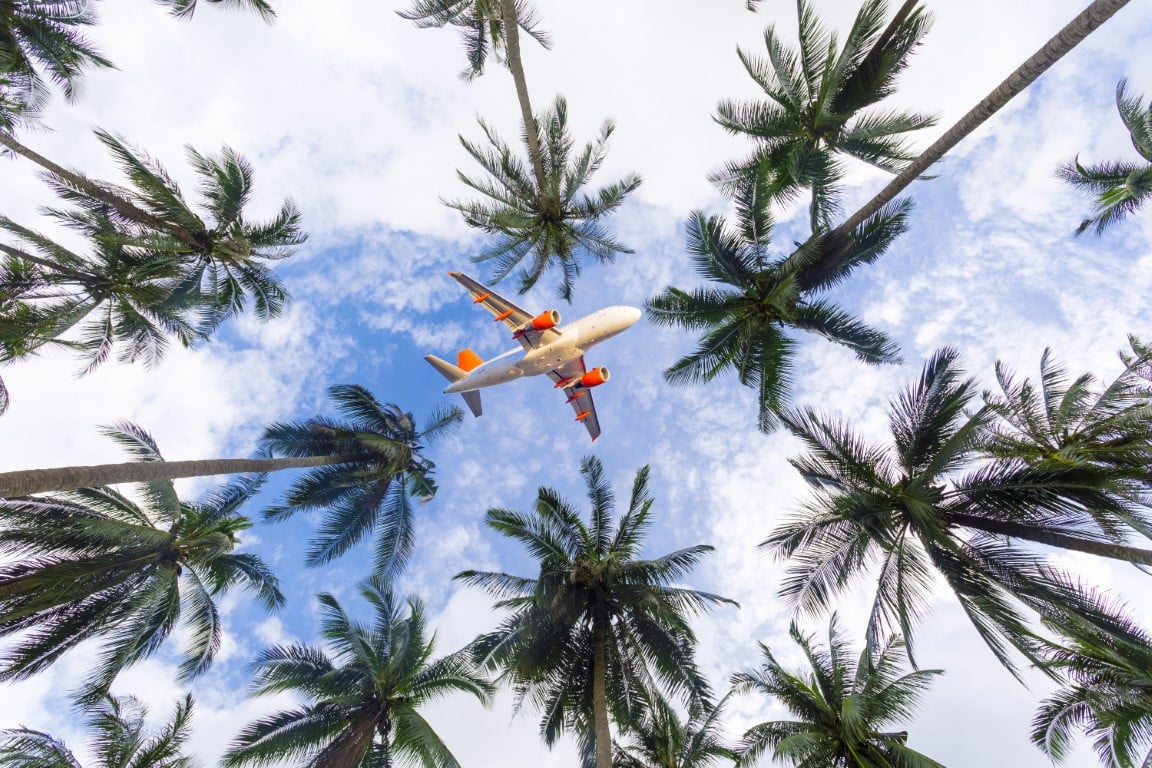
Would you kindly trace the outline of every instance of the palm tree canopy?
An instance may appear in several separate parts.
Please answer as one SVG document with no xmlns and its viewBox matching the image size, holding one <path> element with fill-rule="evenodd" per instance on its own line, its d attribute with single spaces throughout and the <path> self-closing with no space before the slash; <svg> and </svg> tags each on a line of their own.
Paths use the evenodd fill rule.
<svg viewBox="0 0 1152 768">
<path fill-rule="evenodd" d="M 519 704 L 528 703 L 544 712 L 539 728 L 550 746 L 563 732 L 573 729 L 588 752 L 593 733 L 596 647 L 602 637 L 607 707 L 619 725 L 638 722 L 658 682 L 677 695 L 705 704 L 711 692 L 694 664 L 695 637 L 688 618 L 730 600 L 717 595 L 674 585 L 686 577 L 711 546 L 695 545 L 652 559 L 639 559 L 640 549 L 652 523 L 647 466 L 637 472 L 626 512 L 613 521 L 614 496 L 598 459 L 588 456 L 581 467 L 591 507 L 587 523 L 555 490 L 540 487 L 533 513 L 491 508 L 485 517 L 487 526 L 522 543 L 540 566 L 536 579 L 468 569 L 454 577 L 480 587 L 497 599 L 496 607 L 513 611 L 495 631 L 478 637 L 474 644 L 477 659 L 513 686 Z"/>
<path fill-rule="evenodd" d="M 902 134 L 934 125 L 934 117 L 892 110 L 884 112 L 866 110 L 894 92 L 896 79 L 928 30 L 932 18 L 913 0 L 906 0 L 886 27 L 886 0 L 865 0 L 841 48 L 836 35 L 824 27 L 808 0 L 797 0 L 799 47 L 791 50 L 770 25 L 764 35 L 768 58 L 762 60 L 739 49 L 739 56 L 750 77 L 763 89 L 769 100 L 749 103 L 721 101 L 716 121 L 730 132 L 751 136 L 758 145 L 752 157 L 732 163 L 713 176 L 723 186 L 729 186 L 758 166 L 766 166 L 772 175 L 771 196 L 785 200 L 794 198 L 802 188 L 812 189 L 810 217 L 813 230 L 828 228 L 839 209 L 835 184 L 844 173 L 836 154 L 845 154 L 894 173 L 915 158 Z"/>
<path fill-rule="evenodd" d="M 90 768 L 193 768 L 197 764 L 182 751 L 189 736 L 194 701 L 188 694 L 176 707 L 170 720 L 157 731 L 149 733 L 146 724 L 147 708 L 134 697 L 104 697 L 90 712 L 87 723 L 95 735 L 93 747 L 95 762 Z M 80 764 L 64 743 L 44 733 L 25 728 L 0 731 L 0 763 L 10 768 L 81 768 Z"/>
<path fill-rule="evenodd" d="M 849 348 L 864 362 L 877 364 L 899 361 L 897 347 L 887 336 L 847 312 L 815 295 L 843 280 L 854 267 L 876 260 L 906 228 L 907 204 L 896 204 L 862 225 L 854 235 L 841 244 L 836 256 L 839 266 L 816 281 L 804 282 L 809 261 L 770 255 L 773 221 L 770 210 L 772 180 L 764 169 L 740 178 L 735 194 L 736 218 L 734 227 L 723 216 L 692 213 L 686 231 L 688 252 L 699 274 L 713 285 L 688 291 L 671 286 L 647 302 L 647 316 L 653 324 L 704 332 L 697 349 L 668 368 L 663 374 L 672 385 L 708 383 L 726 370 L 735 371 L 741 384 L 756 390 L 760 430 L 771 432 L 791 397 L 794 354 L 797 342 L 789 329 L 807 331 Z"/>
<path fill-rule="evenodd" d="M 308 565 L 326 564 L 356 544 L 374 533 L 375 570 L 388 576 L 397 573 L 409 559 L 414 546 L 413 497 L 426 501 L 434 496 L 437 488 L 431 476 L 436 465 L 424 455 L 426 443 L 456 428 L 463 419 L 461 410 L 455 407 L 434 411 L 421 431 L 412 416 L 393 404 L 381 404 L 369 391 L 355 384 L 330 387 L 329 394 L 344 419 L 315 418 L 305 422 L 274 424 L 267 429 L 261 443 L 270 453 L 293 457 L 320 456 L 344 457 L 340 463 L 321 467 L 307 473 L 289 489 L 283 504 L 265 511 L 265 520 L 285 520 L 301 510 L 325 510 L 325 517 L 307 552 Z"/>
<path fill-rule="evenodd" d="M 45 75 L 65 92 L 66 98 L 73 99 L 77 94 L 77 79 L 87 67 L 111 67 L 112 63 L 103 57 L 82 34 L 83 29 L 95 23 L 95 14 L 91 3 L 81 0 L 8 0 L 0 5 L 0 72 L 14 89 L 8 92 L 10 98 L 36 108 L 42 105 L 46 94 Z M 0 129 L 9 128 L 0 120 Z"/>
<path fill-rule="evenodd" d="M 714 706 L 702 705 L 685 722 L 670 703 L 661 696 L 656 696 L 639 721 L 628 725 L 625 739 L 616 745 L 613 764 L 621 768 L 706 768 L 722 761 L 736 761 L 736 753 L 725 741 L 720 720 L 728 695 Z"/>
<path fill-rule="evenodd" d="M 795 674 L 781 665 L 769 648 L 761 643 L 765 661 L 759 670 L 734 674 L 733 683 L 736 692 L 759 692 L 780 702 L 797 719 L 788 721 L 768 721 L 752 727 L 744 735 L 739 748 L 741 765 L 749 765 L 770 749 L 774 760 L 805 768 L 877 768 L 881 766 L 900 766 L 904 768 L 941 768 L 939 763 L 906 746 L 907 733 L 880 730 L 900 721 L 916 717 L 918 700 L 941 670 L 920 670 L 901 675 L 905 654 L 904 643 L 898 635 L 875 647 L 867 643 L 856 662 L 832 615 L 826 649 L 815 644 L 812 636 L 804 636 L 793 622 L 789 634 L 805 654 L 811 669 Z"/>
<path fill-rule="evenodd" d="M 204 335 L 199 328 L 201 302 L 197 294 L 181 289 L 179 264 L 169 256 L 126 247 L 116 236 L 114 224 L 105 216 L 86 211 L 52 212 L 53 217 L 87 237 L 93 248 L 87 256 L 78 254 L 0 214 L 0 229 L 18 237 L 25 250 L 0 243 L 3 260 L 0 269 L 0 291 L 6 295 L 0 307 L 0 364 L 32 355 L 47 346 L 65 346 L 87 359 L 86 374 L 108 359 L 116 346 L 121 362 L 141 361 L 149 367 L 160 361 L 172 337 L 187 348 Z"/>
<path fill-rule="evenodd" d="M 1083 731 L 1092 741 L 1102 765 L 1124 768 L 1142 768 L 1152 762 L 1152 636 L 1100 596 L 1096 596 L 1101 613 L 1111 615 L 1100 627 L 1080 622 L 1050 625 L 1064 636 L 1064 643 L 1047 643 L 1046 666 L 1064 676 L 1064 685 L 1040 705 L 1033 720 L 1032 741 L 1056 763 L 1065 760 L 1077 730 Z"/>
<path fill-rule="evenodd" d="M 603 162 L 614 126 L 606 120 L 597 138 L 577 154 L 568 129 L 566 100 L 558 96 L 553 109 L 535 117 L 546 185 L 542 189 L 529 165 L 525 165 L 486 123 L 481 121 L 489 149 L 460 138 L 465 149 L 484 169 L 491 178 L 475 179 L 461 172 L 458 178 L 487 199 L 468 202 L 443 201 L 462 213 L 467 224 L 494 236 L 494 242 L 472 260 L 494 262 L 493 282 L 498 282 L 519 268 L 519 293 L 526 293 L 551 267 L 561 271 L 560 296 L 569 301 L 584 258 L 611 263 L 618 253 L 632 253 L 609 234 L 602 220 L 621 205 L 642 180 L 634 173 L 589 195 L 582 191 Z"/>
<path fill-rule="evenodd" d="M 1123 521 L 1109 510 L 1109 492 L 1086 482 L 1086 474 L 1015 459 L 997 459 L 983 450 L 995 412 L 991 406 L 966 413 L 976 396 L 974 380 L 964 379 L 955 350 L 939 350 L 925 366 L 919 380 L 891 402 L 889 420 L 893 439 L 891 447 L 874 444 L 857 435 L 847 424 L 821 417 L 810 410 L 785 414 L 784 423 L 806 446 L 810 453 L 791 462 L 813 487 L 813 498 L 761 544 L 779 557 L 792 559 L 781 592 L 801 611 L 819 610 L 875 564 L 879 573 L 868 633 L 874 642 L 892 626 L 909 642 L 916 619 L 926 608 L 935 572 L 955 594 L 977 631 L 1004 665 L 1015 673 L 1006 642 L 1038 664 L 1037 645 L 1019 603 L 1049 618 L 1089 610 L 1083 589 L 1052 567 L 1030 546 L 1033 542 L 1146 563 L 1149 553 L 1119 544 Z"/>
<path fill-rule="evenodd" d="M 221 619 L 212 599 L 237 586 L 250 590 L 266 609 L 276 609 L 284 603 L 276 578 L 256 555 L 234 552 L 241 532 L 252 524 L 237 511 L 257 490 L 263 478 L 245 477 L 210 493 L 199 502 L 181 502 L 169 480 L 141 484 L 139 503 L 110 488 L 91 488 L 53 495 L 0 500 L 0 554 L 12 559 L 0 566 L 0 636 L 16 636 L 0 661 L 0 680 L 22 680 L 46 668 L 67 651 L 91 637 L 103 641 L 99 660 L 77 693 L 78 702 L 91 706 L 103 697 L 119 671 L 154 653 L 178 624 L 188 636 L 179 674 L 182 681 L 206 671 L 221 643 Z M 164 460 L 151 437 L 135 425 L 125 424 L 107 433 L 140 461 L 155 462 Z"/>
<path fill-rule="evenodd" d="M 425 28 L 449 25 L 460 28 L 468 63 L 467 68 L 461 72 L 461 77 L 469 81 L 482 75 L 489 53 L 493 51 L 499 60 L 505 59 L 507 38 L 500 0 L 414 0 L 411 9 L 397 12 L 401 17 L 415 22 L 418 27 Z M 519 28 L 545 48 L 550 48 L 551 44 L 548 34 L 539 29 L 535 10 L 524 0 L 515 0 L 514 7 Z"/>
<path fill-rule="evenodd" d="M 1093 227 L 1099 236 L 1112 225 L 1139 209 L 1152 197 L 1152 101 L 1145 108 L 1142 96 L 1128 94 L 1126 80 L 1120 80 L 1116 90 L 1116 102 L 1118 111 L 1129 133 L 1133 146 L 1144 162 L 1116 161 L 1084 166 L 1077 159 L 1060 167 L 1057 172 L 1058 177 L 1080 190 L 1095 195 L 1094 215 L 1082 221 L 1077 230 L 1077 235 Z"/>
<path fill-rule="evenodd" d="M 269 765 L 289 760 L 300 766 L 344 768 L 389 766 L 394 756 L 404 765 L 458 768 L 459 763 L 418 710 L 430 702 L 454 693 L 469 693 L 487 705 L 494 689 L 463 651 L 433 660 L 434 638 L 427 635 L 423 604 L 413 597 L 404 606 L 397 604 L 385 581 L 378 574 L 362 584 L 360 592 L 373 608 L 373 622 L 364 625 L 351 619 L 334 596 L 320 594 L 321 632 L 329 649 L 305 645 L 278 646 L 262 651 L 256 663 L 254 694 L 261 695 L 288 691 L 300 694 L 307 702 L 297 709 L 278 712 L 246 726 L 225 755 L 224 766 Z"/>
<path fill-rule="evenodd" d="M 276 14 L 269 0 L 204 0 L 208 3 L 238 10 L 248 10 L 257 14 L 265 21 L 271 23 L 275 18 Z M 169 6 L 173 16 L 180 18 L 191 18 L 197 9 L 199 0 L 157 0 L 162 4 Z"/>
</svg>

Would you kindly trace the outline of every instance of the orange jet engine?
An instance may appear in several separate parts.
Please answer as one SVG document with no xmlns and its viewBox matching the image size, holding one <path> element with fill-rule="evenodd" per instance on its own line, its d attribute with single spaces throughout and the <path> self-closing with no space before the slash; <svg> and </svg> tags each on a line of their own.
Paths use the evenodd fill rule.
<svg viewBox="0 0 1152 768">
<path fill-rule="evenodd" d="M 590 388 L 602 385 L 608 381 L 610 377 L 610 373 L 607 367 L 601 366 L 588 371 L 580 378 L 580 386 L 586 388 Z"/>
<path fill-rule="evenodd" d="M 537 332 L 552 329 L 560 323 L 561 316 L 557 310 L 547 310 L 538 315 L 514 332 L 513 338 L 519 338 L 530 332 Z"/>
</svg>

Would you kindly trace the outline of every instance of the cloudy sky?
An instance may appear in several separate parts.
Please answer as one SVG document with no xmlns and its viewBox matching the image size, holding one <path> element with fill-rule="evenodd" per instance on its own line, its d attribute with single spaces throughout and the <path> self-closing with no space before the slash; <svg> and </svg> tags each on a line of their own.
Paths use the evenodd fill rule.
<svg viewBox="0 0 1152 768">
<path fill-rule="evenodd" d="M 121 134 L 156 157 L 191 191 L 183 146 L 211 152 L 227 142 L 257 168 L 253 217 L 270 216 L 287 196 L 302 209 L 311 240 L 279 270 L 296 299 L 285 317 L 266 325 L 242 318 L 198 350 L 175 350 L 153 371 L 113 364 L 80 379 L 76 360 L 54 355 L 3 370 L 14 404 L 0 422 L 0 470 L 119 460 L 97 426 L 128 419 L 151 431 L 168 459 L 247 455 L 265 423 L 324 413 L 327 386 L 356 382 L 421 417 L 443 401 L 443 380 L 420 359 L 429 351 L 448 358 L 467 345 L 487 359 L 512 344 L 444 273 L 450 268 L 485 277 L 469 260 L 483 245 L 439 199 L 466 196 L 455 169 L 473 171 L 456 137 L 479 138 L 478 116 L 510 140 L 520 132 L 512 78 L 497 65 L 472 84 L 457 79 L 465 58 L 452 30 L 418 30 L 395 15 L 399 2 L 276 0 L 277 23 L 205 5 L 190 22 L 179 22 L 145 0 L 101 0 L 93 39 L 119 69 L 90 74 L 76 103 L 54 102 L 45 119 L 51 130 L 24 135 L 25 143 L 63 164 L 108 178 L 115 170 L 90 130 L 97 126 Z M 805 340 L 798 358 L 797 402 L 833 411 L 882 437 L 887 402 L 942 344 L 959 347 L 969 370 L 988 386 L 996 359 L 1033 378 L 1045 346 L 1073 370 L 1114 376 L 1127 333 L 1152 329 L 1152 215 L 1129 220 L 1102 238 L 1071 236 L 1087 204 L 1053 178 L 1054 167 L 1078 154 L 1090 161 L 1133 156 L 1111 98 L 1117 80 L 1129 76 L 1134 90 L 1152 95 L 1152 7 L 1134 2 L 946 158 L 933 181 L 918 183 L 910 232 L 878 263 L 860 271 L 833 297 L 891 333 L 902 345 L 904 364 L 875 370 L 819 339 Z M 588 361 L 612 367 L 612 382 L 596 392 L 604 436 L 594 445 L 545 381 L 523 381 L 485 393 L 485 415 L 433 447 L 441 492 L 419 512 L 417 555 L 399 587 L 427 600 L 442 652 L 452 651 L 495 624 L 487 597 L 450 581 L 464 567 L 530 573 L 531 563 L 480 524 L 487 507 L 528 508 L 539 485 L 581 499 L 580 457 L 597 454 L 622 494 L 639 467 L 651 464 L 658 522 L 649 541 L 651 555 L 702 542 L 716 546 L 691 583 L 740 601 L 698 622 L 701 662 L 718 690 L 733 672 L 757 665 L 757 642 L 780 645 L 784 659 L 798 662 L 785 637 L 790 615 L 774 594 L 781 569 L 754 548 L 780 517 L 803 501 L 805 488 L 786 460 L 801 450 L 792 437 L 757 433 L 751 394 L 726 378 L 705 389 L 670 389 L 659 372 L 693 345 L 693 338 L 639 323 Z M 637 171 L 645 182 L 613 219 L 617 235 L 636 253 L 584 271 L 570 307 L 557 300 L 550 279 L 519 302 L 532 311 L 555 307 L 570 320 L 609 304 L 640 305 L 664 286 L 697 283 L 683 248 L 683 225 L 690 211 L 723 212 L 728 204 L 705 179 L 709 171 L 749 148 L 711 121 L 717 100 L 758 94 L 736 58 L 736 46 L 758 52 L 767 23 L 793 36 L 795 7 L 785 0 L 764 0 L 752 15 L 741 0 L 539 0 L 540 14 L 555 43 L 551 52 L 523 43 L 529 87 L 538 110 L 563 93 L 577 142 L 589 141 L 607 117 L 618 126 L 597 184 Z M 917 638 L 922 666 L 945 669 L 909 728 L 911 745 L 949 766 L 1049 764 L 1027 740 L 1028 722 L 1047 685 L 1037 677 L 1023 688 L 998 666 L 949 596 L 941 592 Z M 283 613 L 268 617 L 239 592 L 222 601 L 228 619 L 224 648 L 212 671 L 197 682 L 194 752 L 210 766 L 243 722 L 286 705 L 287 699 L 245 699 L 248 666 L 260 649 L 278 641 L 315 641 L 315 594 L 326 590 L 363 615 L 354 585 L 367 574 L 367 554 L 357 551 L 320 570 L 301 566 L 309 519 L 275 527 L 258 525 L 245 542 L 274 565 L 290 601 Z M 1084 0 L 929 2 L 937 21 L 891 104 L 940 115 L 940 127 L 918 138 L 924 147 L 1079 11 Z M 506 695 L 488 712 L 471 700 L 444 700 L 428 716 L 467 766 L 571 766 L 571 742 L 548 752 L 537 739 L 535 712 L 513 717 Z M 83 754 L 84 732 L 64 700 L 97 651 L 83 646 L 37 679 L 0 689 L 0 728 L 21 725 L 54 732 Z M 27 226 L 52 228 L 37 210 L 52 199 L 27 162 L 0 158 L 0 211 Z M 125 673 L 114 690 L 144 698 L 161 718 L 179 696 L 168 651 Z M 1140 597 L 1139 573 L 1087 557 L 1060 555 L 1055 560 L 1129 600 L 1146 625 L 1152 624 L 1152 600 Z M 731 707 L 730 731 L 782 714 L 772 703 L 746 696 Z M 883 174 L 853 166 L 845 204 L 861 203 L 884 183 Z M 783 247 L 806 236 L 803 211 L 778 210 L 777 242 Z M 852 0 L 819 0 L 819 13 L 843 31 L 856 11 Z M 857 643 L 867 600 L 863 591 L 838 606 Z M 275 478 L 250 512 L 272 503 L 289 478 Z M 1066 765 L 1095 766 L 1091 751 L 1082 745 Z M 196 496 L 212 482 L 180 482 L 181 493 Z M 819 616 L 803 624 L 813 632 L 827 627 Z"/>
</svg>

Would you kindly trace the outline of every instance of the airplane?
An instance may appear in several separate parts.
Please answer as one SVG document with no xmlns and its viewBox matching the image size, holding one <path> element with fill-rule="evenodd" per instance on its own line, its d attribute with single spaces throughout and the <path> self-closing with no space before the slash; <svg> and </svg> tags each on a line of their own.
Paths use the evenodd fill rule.
<svg viewBox="0 0 1152 768">
<path fill-rule="evenodd" d="M 593 346 L 622 332 L 637 322 L 642 314 L 641 309 L 625 306 L 614 306 L 602 309 L 560 329 L 560 313 L 552 308 L 535 316 L 460 271 L 447 273 L 467 290 L 476 304 L 482 304 L 499 321 L 512 331 L 512 338 L 522 345 L 485 362 L 470 349 L 461 350 L 454 365 L 433 355 L 424 358 L 451 383 L 443 392 L 461 394 L 475 417 L 483 415 L 479 389 L 501 384 L 527 376 L 546 374 L 563 393 L 576 414 L 576 421 L 583 424 L 594 442 L 601 433 L 591 390 L 609 381 L 610 371 L 604 366 L 588 369 L 583 356 Z"/>
</svg>

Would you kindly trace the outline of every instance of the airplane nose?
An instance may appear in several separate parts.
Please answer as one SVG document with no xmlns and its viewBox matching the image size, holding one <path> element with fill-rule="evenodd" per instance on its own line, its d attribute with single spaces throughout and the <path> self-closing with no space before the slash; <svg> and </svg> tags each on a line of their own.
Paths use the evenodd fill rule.
<svg viewBox="0 0 1152 768">
<path fill-rule="evenodd" d="M 642 316 L 642 310 L 632 307 L 626 307 L 625 319 L 627 320 L 628 326 L 635 324 Z"/>
</svg>

